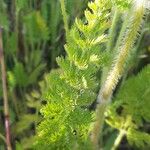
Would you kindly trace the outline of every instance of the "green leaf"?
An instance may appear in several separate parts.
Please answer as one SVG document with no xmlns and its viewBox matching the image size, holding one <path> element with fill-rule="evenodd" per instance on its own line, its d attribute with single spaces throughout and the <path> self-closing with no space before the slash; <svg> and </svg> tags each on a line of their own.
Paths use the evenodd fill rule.
<svg viewBox="0 0 150 150">
<path fill-rule="evenodd" d="M 17 63 L 16 61 L 15 66 L 13 69 L 13 74 L 17 85 L 24 87 L 26 87 L 28 84 L 28 76 L 22 63 L 18 62 Z"/>
<path fill-rule="evenodd" d="M 133 129 L 129 129 L 128 133 L 127 134 L 127 139 L 128 139 L 130 144 L 132 145 L 136 145 L 137 147 L 142 148 L 144 147 L 146 149 L 147 146 L 147 150 L 150 146 L 150 134 L 143 132 L 138 131 Z"/>
<path fill-rule="evenodd" d="M 119 89 L 118 93 L 115 97 L 114 99 L 114 103 L 110 106 L 106 114 L 106 122 L 111 126 L 119 130 L 121 129 L 125 129 L 127 133 L 127 137 L 130 143 L 137 145 L 139 147 L 146 147 L 148 143 L 149 145 L 150 143 L 150 134 L 142 132 L 138 129 L 142 127 L 144 127 L 144 122 L 149 123 L 150 121 L 150 112 L 149 114 L 150 103 L 149 99 L 150 95 L 150 65 L 147 65 L 140 73 L 135 76 L 130 77 L 130 78 L 125 81 L 123 86 Z M 128 119 L 128 118 L 131 118 L 130 123 Z"/>
</svg>

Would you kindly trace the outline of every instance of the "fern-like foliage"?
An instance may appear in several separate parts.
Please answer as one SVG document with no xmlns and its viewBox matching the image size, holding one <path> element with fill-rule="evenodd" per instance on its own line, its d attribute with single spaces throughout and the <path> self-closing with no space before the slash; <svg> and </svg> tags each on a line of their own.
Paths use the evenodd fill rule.
<svg viewBox="0 0 150 150">
<path fill-rule="evenodd" d="M 124 130 L 128 140 L 130 144 L 134 144 L 138 147 L 146 147 L 147 145 L 147 149 L 150 145 L 150 134 L 146 133 L 148 131 L 142 131 L 142 127 L 143 127 L 145 123 L 149 123 L 150 121 L 150 116 L 149 112 L 150 104 L 149 100 L 150 94 L 150 65 L 149 65 L 143 69 L 137 76 L 130 77 L 124 84 L 119 91 L 117 95 L 114 99 L 114 103 L 111 105 L 106 114 L 107 117 L 106 122 L 111 126 L 121 131 Z"/>
<path fill-rule="evenodd" d="M 130 8 L 130 1 L 120 3 L 120 2 L 116 0 L 112 1 L 106 0 L 96 0 L 88 3 L 89 8 L 85 12 L 85 20 L 76 19 L 75 23 L 69 32 L 67 30 L 67 43 L 65 46 L 65 48 L 67 55 L 65 58 L 61 57 L 57 58 L 57 62 L 60 68 L 60 69 L 51 72 L 50 75 L 46 76 L 46 81 L 47 83 L 44 89 L 43 95 L 43 99 L 46 100 L 46 105 L 40 110 L 44 118 L 38 128 L 38 139 L 35 145 L 37 146 L 36 149 L 63 149 L 67 150 L 74 149 L 92 149 L 91 147 L 92 145 L 89 139 L 89 135 L 91 130 L 91 122 L 95 122 L 95 113 L 89 111 L 89 107 L 93 101 L 97 98 L 97 93 L 99 86 L 99 80 L 96 75 L 103 65 L 104 67 L 106 58 L 109 62 L 109 57 L 112 54 L 108 54 L 106 50 L 107 32 L 110 27 L 111 23 L 111 14 L 113 6 L 117 6 L 119 9 Z"/>
<path fill-rule="evenodd" d="M 105 33 L 110 26 L 110 10 L 112 6 L 111 2 L 108 0 L 103 1 L 99 0 L 94 1 L 96 2 L 91 2 L 88 4 L 89 8 L 85 13 L 86 21 L 82 22 L 81 20 L 77 19 L 74 25 L 67 36 L 67 43 L 65 47 L 67 54 L 66 58 L 59 57 L 57 61 L 61 69 L 58 71 L 53 71 L 47 78 L 49 84 L 46 91 L 44 93 L 47 104 L 42 108 L 41 113 L 43 114 L 44 118 L 43 122 L 39 125 L 38 132 L 39 139 L 38 140 L 38 148 L 50 147 L 52 149 L 85 149 L 90 148 L 89 135 L 90 125 L 94 117 L 93 113 L 89 111 L 88 107 L 96 98 L 96 93 L 98 86 L 96 77 L 96 73 L 103 64 L 104 61 L 107 56 L 105 52 L 103 52 L 104 43 L 107 37 Z"/>
</svg>

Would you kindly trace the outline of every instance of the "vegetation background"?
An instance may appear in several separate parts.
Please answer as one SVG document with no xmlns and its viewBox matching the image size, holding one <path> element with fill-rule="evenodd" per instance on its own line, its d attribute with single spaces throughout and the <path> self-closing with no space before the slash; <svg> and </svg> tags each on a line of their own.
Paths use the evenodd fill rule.
<svg viewBox="0 0 150 150">
<path fill-rule="evenodd" d="M 6 68 L 8 93 L 9 108 L 11 132 L 11 139 L 13 148 L 17 150 L 24 149 L 30 149 L 34 143 L 36 132 L 36 127 L 42 119 L 40 112 L 41 105 L 46 103 L 41 97 L 41 93 L 45 90 L 43 84 L 46 80 L 45 76 L 52 70 L 58 67 L 56 61 L 56 57 L 61 55 L 65 56 L 64 45 L 66 40 L 60 4 L 59 0 L 0 0 L 0 27 L 2 27 L 3 32 L 2 32 L 4 55 L 5 64 Z M 150 18 L 148 17 L 141 38 L 140 43 L 138 46 L 139 53 L 138 54 L 138 60 L 136 59 L 128 69 L 125 78 L 127 78 L 140 72 L 143 67 L 150 63 L 150 23 L 149 25 Z M 73 24 L 76 16 L 82 18 L 84 11 L 87 6 L 88 0 L 65 0 L 68 18 L 70 28 Z M 4 122 L 5 118 L 4 113 L 3 90 L 2 85 L 2 80 L 0 82 L 0 150 L 5 150 L 5 133 Z M 107 124 L 104 131 L 104 139 L 107 145 L 111 145 L 113 140 L 116 136 L 117 132 L 107 127 Z M 119 149 L 137 149 L 133 147 L 131 148 L 127 142 L 125 137 Z M 150 133 L 150 124 L 146 123 L 145 122 L 143 131 Z M 0 78 L 2 79 L 2 70 L 0 73 Z M 118 31 L 121 25 L 118 24 Z M 109 136 L 111 132 L 111 137 Z"/>
<path fill-rule="evenodd" d="M 3 29 L 3 45 L 5 62 L 6 66 L 8 86 L 8 95 L 10 115 L 10 121 L 12 136 L 12 141 L 13 147 L 22 147 L 23 149 L 27 149 L 31 146 L 33 142 L 33 138 L 35 134 L 35 128 L 40 120 L 39 110 L 41 106 L 42 101 L 40 98 L 40 83 L 43 79 L 43 75 L 50 71 L 52 69 L 57 67 L 56 61 L 56 57 L 60 55 L 65 55 L 63 46 L 65 42 L 65 39 L 63 22 L 59 0 L 0 0 L 0 25 Z M 70 26 L 74 20 L 75 16 L 83 16 L 83 10 L 86 6 L 87 0 L 82 1 L 66 0 L 66 6 L 69 17 Z M 4 113 L 2 90 L 2 83 L 0 80 L 0 150 L 3 150 L 5 146 L 4 137 L 5 133 L 4 126 Z"/>
</svg>

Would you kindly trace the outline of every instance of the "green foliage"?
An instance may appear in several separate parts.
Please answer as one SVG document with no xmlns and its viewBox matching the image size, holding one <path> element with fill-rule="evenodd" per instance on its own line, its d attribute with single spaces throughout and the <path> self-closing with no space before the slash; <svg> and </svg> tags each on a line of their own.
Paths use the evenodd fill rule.
<svg viewBox="0 0 150 150">
<path fill-rule="evenodd" d="M 38 128 L 38 138 L 35 144 L 37 149 L 45 149 L 49 147 L 52 149 L 92 149 L 91 141 L 89 139 L 91 128 L 91 124 L 95 119 L 95 113 L 89 110 L 89 107 L 96 98 L 97 92 L 99 86 L 97 74 L 101 68 L 107 66 L 113 55 L 105 51 L 106 47 L 106 41 L 108 40 L 107 31 L 110 27 L 111 23 L 111 9 L 115 5 L 124 10 L 129 9 L 131 1 L 124 2 L 122 1 L 109 1 L 97 0 L 88 3 L 89 8 L 85 12 L 85 17 L 84 21 L 77 19 L 67 35 L 67 43 L 65 47 L 67 54 L 66 58 L 61 57 L 57 58 L 57 62 L 60 68 L 59 70 L 52 71 L 46 78 L 46 83 L 43 83 L 44 91 L 42 92 L 43 98 L 46 102 L 46 105 L 40 110 L 44 118 Z M 132 106 L 137 106 L 136 110 L 140 108 L 137 105 L 136 99 L 133 98 L 133 100 L 123 101 L 116 100 L 107 113 L 107 121 L 112 126 L 120 130 L 125 130 L 130 143 L 136 143 L 139 147 L 145 146 L 144 142 L 144 138 L 147 139 L 148 144 L 149 135 L 146 133 L 138 131 L 138 129 L 142 124 L 138 119 L 142 113 L 142 112 L 135 114 L 135 108 Z M 141 22 L 137 23 L 139 18 L 140 22 L 142 17 L 138 13 L 133 21 L 129 20 L 128 23 L 134 26 L 138 24 L 133 36 L 131 30 L 127 30 L 131 37 L 131 38 L 135 38 Z M 119 106 L 127 109 L 124 117 L 117 117 L 116 107 Z M 130 86 L 124 89 L 130 89 L 130 91 L 126 93 L 129 95 L 131 91 L 137 96 L 140 92 L 136 93 L 132 91 Z M 129 50 L 133 45 L 128 38 L 128 36 L 126 36 L 128 43 Z M 140 140 L 141 138 L 141 144 L 136 139 L 136 133 Z M 138 81 L 143 83 L 145 79 L 145 76 L 141 82 L 138 77 Z M 148 88 L 145 83 L 142 89 Z M 124 96 L 120 89 L 119 94 Z M 147 110 L 145 110 L 144 116 L 146 117 Z M 136 119 L 132 121 L 132 115 Z M 135 85 L 139 89 L 138 85 L 130 83 L 130 84 Z M 134 86 L 132 90 L 136 90 Z M 135 83 L 139 83 L 135 81 Z"/>
<path fill-rule="evenodd" d="M 103 59 L 107 54 L 101 50 L 106 39 L 105 31 L 106 31 L 110 25 L 109 22 L 109 17 L 110 13 L 109 11 L 112 6 L 110 1 L 105 1 L 103 4 L 99 1 L 89 2 L 89 7 L 92 11 L 86 10 L 85 13 L 86 20 L 83 24 L 82 21 L 77 19 L 76 22 L 70 31 L 67 39 L 67 43 L 65 47 L 67 54 L 66 58 L 60 57 L 57 60 L 58 63 L 62 71 L 53 71 L 47 78 L 47 90 L 44 89 L 44 98 L 48 104 L 42 108 L 41 112 L 44 117 L 44 121 L 39 125 L 38 132 L 39 139 L 37 149 L 49 146 L 53 149 L 72 149 L 75 145 L 76 149 L 90 148 L 89 134 L 90 124 L 94 118 L 93 113 L 89 111 L 88 107 L 93 101 L 96 97 L 96 93 L 98 86 L 96 83 L 96 74 L 100 68 L 104 63 Z"/>
<path fill-rule="evenodd" d="M 144 15 L 139 13 L 135 18 L 129 15 L 132 13 L 132 0 L 74 0 L 65 0 L 67 19 L 63 22 L 67 22 L 70 29 L 66 36 L 66 44 L 63 48 L 65 36 L 64 28 L 62 24 L 61 4 L 59 0 L 0 0 L 0 24 L 3 28 L 3 37 L 4 53 L 7 76 L 8 94 L 12 137 L 13 149 L 19 150 L 26 149 L 58 149 L 71 150 L 69 149 L 89 150 L 93 149 L 90 138 L 93 124 L 96 120 L 93 103 L 97 98 L 97 94 L 99 89 L 102 85 L 106 78 L 114 58 L 118 58 L 119 51 L 120 47 L 131 48 L 137 33 L 136 23 L 138 26 L 142 23 L 137 20 Z M 119 85 L 115 90 L 114 97 L 114 101 L 106 113 L 106 121 L 110 126 L 105 126 L 103 134 L 105 144 L 104 149 L 111 149 L 114 142 L 117 137 L 117 132 L 113 128 L 125 133 L 129 144 L 145 149 L 150 148 L 150 135 L 148 134 L 150 117 L 148 112 L 150 92 L 149 85 L 150 66 L 144 67 L 147 63 L 150 63 L 149 43 L 142 42 L 149 38 L 141 39 L 135 44 L 134 51 L 134 56 L 127 60 L 126 71 Z M 0 150 L 5 148 L 5 132 L 3 123 L 4 119 L 3 112 L 4 112 L 2 96 L 2 85 L 0 80 L 0 125 Z M 142 37 L 144 38 L 146 32 L 150 34 L 149 24 L 147 22 L 145 31 L 143 29 Z M 144 69 L 139 74 L 132 77 L 133 72 L 139 72 L 141 65 Z M 88 7 L 83 14 L 81 10 L 86 7 L 88 1 Z M 66 56 L 56 57 L 61 54 L 65 55 L 63 49 L 65 49 Z M 58 63 L 59 69 L 54 69 L 57 65 Z M 124 70 L 124 65 L 119 68 Z M 74 21 L 75 16 L 79 17 Z M 49 74 L 49 69 L 53 69 Z M 132 25 L 133 30 L 129 29 Z M 138 49 L 138 55 L 135 53 Z M 130 77 L 126 80 L 127 75 Z M 115 14 L 117 19 L 115 20 Z"/>
<path fill-rule="evenodd" d="M 139 74 L 126 80 L 124 84 L 119 90 L 118 94 L 116 95 L 114 99 L 114 103 L 111 105 L 106 114 L 107 118 L 106 120 L 108 124 L 115 128 L 119 130 L 125 130 L 126 132 L 127 139 L 129 140 L 129 143 L 134 144 L 139 147 L 143 147 L 150 146 L 150 135 L 146 132 L 139 130 L 144 126 L 144 122 L 150 123 L 150 116 L 149 112 L 150 104 L 149 100 L 150 94 L 150 69 L 150 65 L 149 65 L 143 69 Z"/>
<path fill-rule="evenodd" d="M 0 18 L 0 23 L 3 28 L 8 30 L 8 23 L 9 23 L 6 9 L 7 7 L 6 3 L 5 3 L 2 1 L 0 1 L 0 16 L 1 20 Z"/>
<path fill-rule="evenodd" d="M 32 12 L 27 15 L 24 20 L 25 20 L 25 30 L 27 31 L 25 31 L 27 38 L 28 42 L 32 43 L 30 44 L 35 44 L 36 42 L 36 44 L 41 41 L 43 41 L 41 40 L 45 41 L 47 40 L 49 35 L 49 31 L 45 21 L 42 17 L 40 13 L 41 12 L 35 11 L 37 12 Z"/>
<path fill-rule="evenodd" d="M 129 9 L 127 8 L 131 7 L 131 5 L 133 0 L 128 0 L 124 1 L 120 0 L 115 0 L 111 2 L 115 3 L 113 4 L 116 6 L 120 9 L 124 10 L 125 9 Z"/>
</svg>

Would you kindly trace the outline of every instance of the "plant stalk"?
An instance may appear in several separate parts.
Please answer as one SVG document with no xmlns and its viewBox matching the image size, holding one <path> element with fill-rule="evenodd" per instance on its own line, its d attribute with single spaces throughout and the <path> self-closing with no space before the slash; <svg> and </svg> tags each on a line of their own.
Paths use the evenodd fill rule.
<svg viewBox="0 0 150 150">
<path fill-rule="evenodd" d="M 124 130 L 121 130 L 119 133 L 119 134 L 115 140 L 115 142 L 112 148 L 110 149 L 112 150 L 116 150 L 120 144 L 122 140 L 126 133 Z"/>
<path fill-rule="evenodd" d="M 116 150 L 120 144 L 123 138 L 126 134 L 128 129 L 130 126 L 132 119 L 132 117 L 131 116 L 127 116 L 126 121 L 127 122 L 123 122 L 123 125 L 119 132 L 119 133 L 116 139 L 115 140 L 114 144 L 111 149 L 112 150 Z"/>
<path fill-rule="evenodd" d="M 4 58 L 3 51 L 2 36 L 2 28 L 0 28 L 0 62 L 1 68 L 2 78 L 2 82 L 3 96 L 4 106 L 4 110 L 5 126 L 6 142 L 6 144 L 7 150 L 12 150 L 11 144 L 10 133 L 10 127 L 9 112 L 9 107 L 8 103 L 7 90 L 6 75 L 5 63 Z"/>
<path fill-rule="evenodd" d="M 121 43 L 119 48 L 117 57 L 115 59 L 111 70 L 108 74 L 107 78 L 100 90 L 98 96 L 97 101 L 96 116 L 96 120 L 93 126 L 93 128 L 91 134 L 91 140 L 93 144 L 94 145 L 98 145 L 94 147 L 96 148 L 94 149 L 98 149 L 99 147 L 99 137 L 102 136 L 102 130 L 104 122 L 105 116 L 104 114 L 108 105 L 111 100 L 112 94 L 124 72 L 124 68 L 127 61 L 128 57 L 139 34 L 140 27 L 143 21 L 143 17 L 145 13 L 144 5 L 145 0 L 143 0 L 140 4 L 136 5 L 137 0 L 135 3 L 131 16 L 129 19 L 128 26 L 127 26 L 124 34 L 123 35 Z M 101 148 L 103 146 L 101 145 L 100 145 Z"/>
<path fill-rule="evenodd" d="M 69 36 L 69 29 L 68 22 L 68 18 L 65 5 L 65 0 L 60 0 L 61 8 L 62 14 L 63 16 L 64 26 L 66 33 L 66 38 L 68 34 Z"/>
<path fill-rule="evenodd" d="M 112 23 L 111 27 L 109 31 L 109 39 L 107 45 L 107 52 L 112 53 L 112 56 L 114 52 L 115 40 L 117 39 L 115 39 L 117 35 L 116 32 L 117 34 L 117 29 L 119 21 L 121 17 L 121 14 L 120 9 L 119 11 L 116 7 L 114 10 L 113 18 L 112 19 Z M 109 71 L 110 65 L 108 66 L 103 68 L 102 76 L 101 80 L 101 84 L 103 84 L 106 79 L 107 75 L 107 74 Z"/>
<path fill-rule="evenodd" d="M 115 8 L 114 11 L 112 22 L 111 29 L 110 27 L 109 34 L 109 39 L 107 45 L 107 50 L 108 52 L 112 52 L 114 48 L 116 35 L 117 31 L 117 26 L 118 28 L 119 21 L 121 17 L 121 13 L 119 9 L 118 11 L 118 8 Z"/>
</svg>

